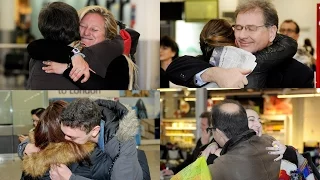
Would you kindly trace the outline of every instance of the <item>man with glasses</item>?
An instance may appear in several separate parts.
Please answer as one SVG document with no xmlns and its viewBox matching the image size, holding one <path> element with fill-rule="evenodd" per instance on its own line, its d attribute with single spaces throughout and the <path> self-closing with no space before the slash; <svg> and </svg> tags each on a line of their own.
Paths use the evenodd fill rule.
<svg viewBox="0 0 320 180">
<path fill-rule="evenodd" d="M 278 25 L 278 16 L 273 4 L 266 0 L 250 0 L 246 1 L 242 1 L 237 7 L 235 12 L 236 20 L 234 27 L 235 44 L 240 48 L 249 52 L 254 53 L 264 50 L 272 44 L 276 36 Z M 267 79 L 263 86 L 263 87 L 274 88 L 283 88 L 314 87 L 313 82 L 313 73 L 310 68 L 307 67 L 301 63 L 296 61 L 291 57 L 282 59 L 280 63 L 277 62 L 273 68 L 262 71 L 263 67 L 257 66 L 252 73 L 267 73 Z M 201 68 L 195 68 L 195 64 L 191 62 L 189 67 L 188 63 L 184 62 L 183 67 L 184 69 L 175 68 L 176 72 L 179 72 L 181 79 L 185 78 L 187 73 L 194 77 L 194 85 L 200 87 L 209 82 L 216 82 L 221 88 L 236 88 L 243 87 L 248 84 L 246 77 L 249 73 L 242 69 L 237 68 L 225 69 L 217 67 L 213 67 L 208 62 L 207 65 L 201 64 Z M 273 59 L 265 59 L 264 64 L 273 63 Z M 270 48 L 267 53 L 279 52 L 276 49 Z M 254 81 L 259 81 L 259 79 L 254 79 Z M 176 65 L 179 61 L 175 61 Z M 194 67 L 196 71 L 192 70 Z"/>
<path fill-rule="evenodd" d="M 298 41 L 300 29 L 298 24 L 294 21 L 290 19 L 286 20 L 284 20 L 282 24 L 280 26 L 279 33 L 283 34 L 292 38 Z M 294 57 L 294 59 L 295 59 L 309 67 L 311 67 L 313 63 L 314 59 L 305 49 L 304 47 L 300 46 L 298 46 L 298 48 L 297 52 Z"/>
<path fill-rule="evenodd" d="M 247 115 L 245 110 L 239 102 L 232 100 L 224 100 L 213 107 L 211 112 L 212 120 L 210 124 L 215 141 L 222 147 L 221 156 L 216 159 L 213 164 L 209 166 L 210 171 L 213 179 L 225 180 L 234 179 L 246 179 L 251 180 L 258 179 L 262 180 L 273 179 L 278 179 L 280 170 L 280 161 L 274 161 L 274 157 L 266 153 L 266 148 L 272 145 L 273 138 L 269 136 L 258 137 L 254 130 L 249 129 Z"/>
</svg>

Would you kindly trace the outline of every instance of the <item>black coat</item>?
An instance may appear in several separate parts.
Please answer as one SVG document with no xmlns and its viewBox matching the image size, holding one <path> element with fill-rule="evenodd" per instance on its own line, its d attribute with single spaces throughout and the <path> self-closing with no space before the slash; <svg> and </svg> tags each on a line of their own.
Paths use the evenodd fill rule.
<svg viewBox="0 0 320 180">
<path fill-rule="evenodd" d="M 290 88 L 307 87 L 311 88 L 314 87 L 313 82 L 313 73 L 311 69 L 292 58 L 296 51 L 297 44 L 294 40 L 285 36 L 277 35 L 276 42 L 272 45 L 259 52 L 255 53 L 257 65 L 253 72 L 247 76 L 249 84 L 244 88 Z M 194 82 L 194 76 L 201 71 L 207 68 L 214 67 L 202 56 L 195 57 L 189 56 L 185 56 L 178 58 L 169 65 L 166 71 L 169 80 L 176 84 L 191 87 L 197 87 Z"/>
<path fill-rule="evenodd" d="M 56 41 L 45 40 L 43 39 L 34 41 L 28 45 L 28 52 L 33 59 L 30 62 L 30 75 L 27 89 L 118 89 L 116 90 L 128 89 L 129 79 L 129 69 L 127 59 L 122 55 L 123 49 L 123 40 L 118 36 L 113 40 L 107 40 L 92 46 L 83 49 L 82 53 L 86 55 L 85 60 L 89 63 L 90 68 L 94 70 L 96 74 L 90 72 L 90 79 L 85 83 L 81 83 L 81 78 L 75 83 L 68 75 L 72 67 L 68 68 L 64 73 L 64 75 L 48 74 L 41 69 L 44 65 L 42 63 L 43 60 L 50 60 L 61 63 L 70 63 L 70 53 L 73 48 L 60 43 Z"/>
<path fill-rule="evenodd" d="M 169 88 L 169 80 L 167 76 L 165 71 L 161 68 L 160 69 L 160 88 Z"/>
</svg>

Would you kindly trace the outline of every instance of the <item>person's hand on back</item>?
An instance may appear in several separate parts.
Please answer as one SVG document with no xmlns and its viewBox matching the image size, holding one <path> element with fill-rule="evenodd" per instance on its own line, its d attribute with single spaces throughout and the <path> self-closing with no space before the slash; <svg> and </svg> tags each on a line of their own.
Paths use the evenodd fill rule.
<svg viewBox="0 0 320 180">
<path fill-rule="evenodd" d="M 218 67 L 212 67 L 208 69 L 201 75 L 201 79 L 206 82 L 213 82 L 217 83 L 220 88 L 244 88 L 244 86 L 248 84 L 248 81 L 246 77 L 250 72 L 251 74 L 251 70 L 247 70 L 238 68 L 234 68 L 226 69 Z"/>
<path fill-rule="evenodd" d="M 82 77 L 80 76 L 84 75 L 84 77 L 81 81 L 81 83 L 83 83 L 87 81 L 89 79 L 90 75 L 90 69 L 88 63 L 84 60 L 82 56 L 78 55 L 75 55 L 72 60 L 72 65 L 73 67 L 69 75 L 73 81 L 77 81 Z"/>
<path fill-rule="evenodd" d="M 265 147 L 267 148 L 265 149 L 270 151 L 267 153 L 274 155 L 279 155 L 278 157 L 273 160 L 276 161 L 283 159 L 281 158 L 283 158 L 283 154 L 284 154 L 287 148 L 287 147 L 278 141 L 273 141 L 272 143 L 272 147 Z"/>
<path fill-rule="evenodd" d="M 42 67 L 42 71 L 43 70 L 47 73 L 62 74 L 63 74 L 63 72 L 67 69 L 68 65 L 69 64 L 63 63 L 59 63 L 51 61 L 43 61 L 43 64 L 47 65 L 44 67 Z"/>
</svg>

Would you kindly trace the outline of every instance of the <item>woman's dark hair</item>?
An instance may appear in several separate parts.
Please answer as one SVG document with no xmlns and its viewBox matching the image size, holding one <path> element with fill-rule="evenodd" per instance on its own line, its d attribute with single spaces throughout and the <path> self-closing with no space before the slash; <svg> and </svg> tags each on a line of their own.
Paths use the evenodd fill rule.
<svg viewBox="0 0 320 180">
<path fill-rule="evenodd" d="M 36 115 L 40 120 L 40 118 L 42 114 L 45 110 L 44 108 L 35 108 L 37 109 L 32 109 L 31 111 L 31 115 Z"/>
<path fill-rule="evenodd" d="M 175 52 L 175 56 L 171 59 L 173 60 L 177 58 L 178 58 L 179 54 L 178 56 L 179 52 L 179 48 L 177 44 L 173 39 L 168 36 L 163 36 L 160 40 L 160 46 L 168 47 L 171 48 L 172 51 Z"/>
<path fill-rule="evenodd" d="M 61 129 L 60 124 L 60 116 L 63 109 L 67 106 L 67 102 L 60 100 L 59 100 L 50 104 L 43 113 L 38 124 L 35 129 L 35 145 L 41 149 L 44 149 L 49 143 L 53 142 L 55 143 L 62 142 L 66 141 L 64 137 L 64 134 Z"/>
<path fill-rule="evenodd" d="M 204 58 L 205 61 L 209 62 L 209 60 L 215 47 L 224 46 L 235 46 L 235 39 L 234 32 L 231 25 L 225 20 L 223 19 L 213 19 L 206 23 L 206 24 L 203 28 L 200 35 L 200 48 L 203 54 Z"/>
<path fill-rule="evenodd" d="M 62 111 L 66 108 L 67 104 L 68 103 L 62 100 L 58 100 L 51 103 L 50 104 L 45 110 L 42 115 L 39 122 L 36 127 L 34 131 L 35 145 L 42 150 L 46 148 L 49 144 L 50 143 L 59 143 L 63 142 L 68 144 L 71 149 L 75 152 L 76 159 L 79 163 L 83 161 L 90 163 L 90 160 L 88 154 L 83 146 L 67 140 L 64 138 L 65 136 L 61 129 L 60 122 L 60 116 Z"/>
<path fill-rule="evenodd" d="M 47 6 L 42 9 L 39 15 L 38 20 L 38 27 L 41 33 L 45 39 L 63 42 L 65 44 L 69 44 L 74 41 L 80 40 L 79 25 L 80 27 L 79 18 L 76 9 L 69 5 L 63 2 L 53 2 Z"/>
</svg>

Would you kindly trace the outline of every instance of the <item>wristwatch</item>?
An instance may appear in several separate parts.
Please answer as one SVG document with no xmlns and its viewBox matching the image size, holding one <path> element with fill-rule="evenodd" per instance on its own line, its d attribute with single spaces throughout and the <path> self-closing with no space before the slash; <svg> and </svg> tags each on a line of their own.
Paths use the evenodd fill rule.
<svg viewBox="0 0 320 180">
<path fill-rule="evenodd" d="M 75 55 L 76 54 L 81 53 L 79 49 L 77 48 L 73 48 L 72 51 Z"/>
<path fill-rule="evenodd" d="M 83 58 L 87 57 L 82 53 L 81 52 L 78 48 L 73 48 L 71 52 L 71 61 L 75 55 L 79 55 L 83 57 Z"/>
</svg>

